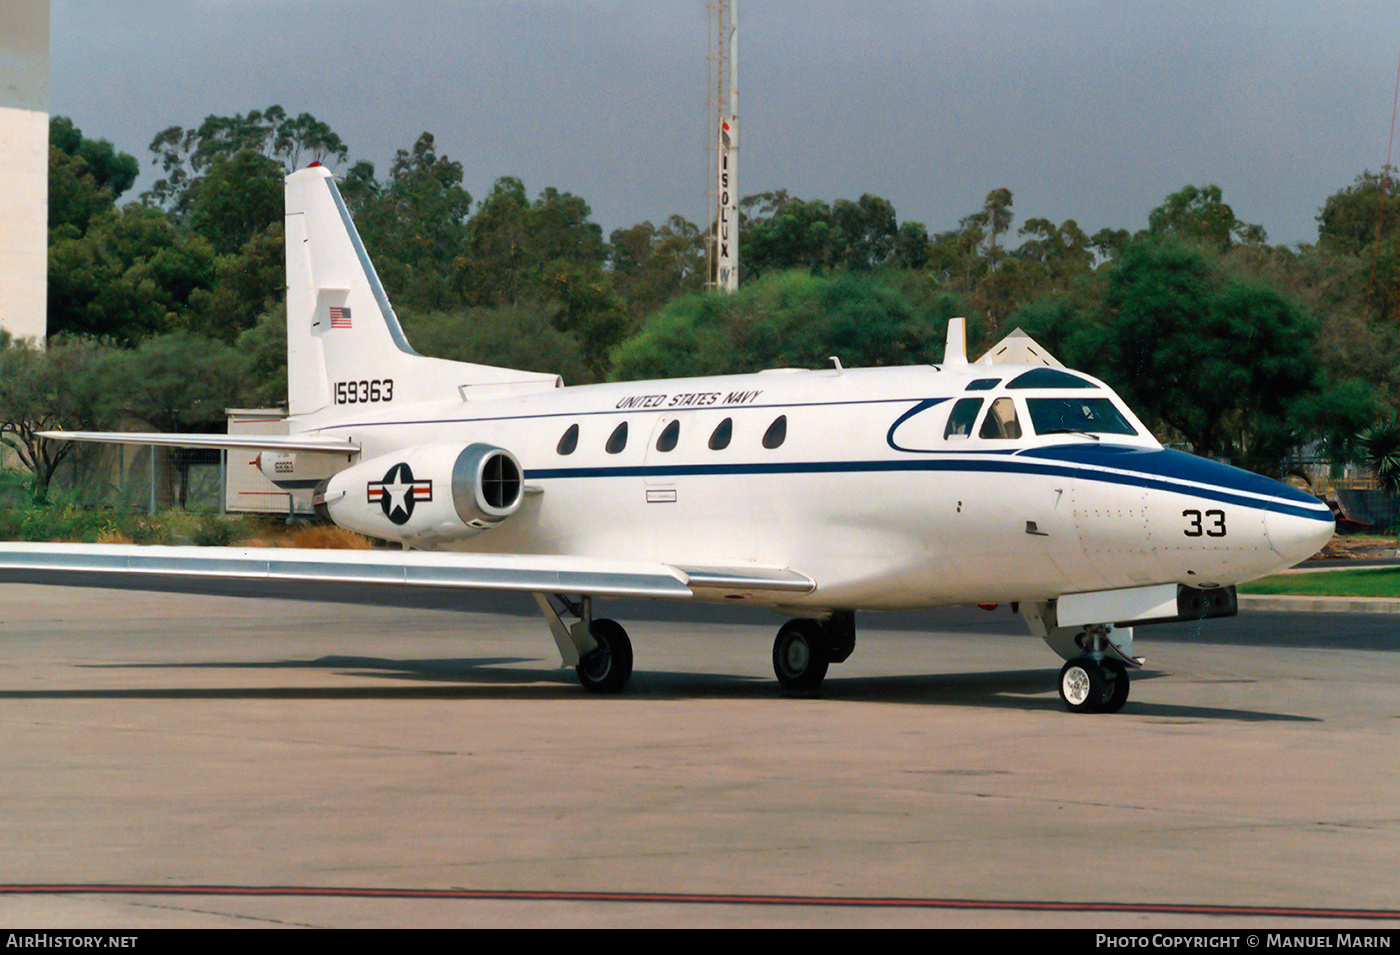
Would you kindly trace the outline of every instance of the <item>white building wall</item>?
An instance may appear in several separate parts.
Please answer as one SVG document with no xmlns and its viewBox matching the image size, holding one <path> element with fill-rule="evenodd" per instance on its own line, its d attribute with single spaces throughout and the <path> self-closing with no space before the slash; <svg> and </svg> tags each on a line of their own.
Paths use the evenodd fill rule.
<svg viewBox="0 0 1400 955">
<path fill-rule="evenodd" d="M 49 0 L 0 0 L 0 225 L 0 327 L 17 338 L 33 338 L 41 343 L 46 334 L 47 268 Z"/>
</svg>

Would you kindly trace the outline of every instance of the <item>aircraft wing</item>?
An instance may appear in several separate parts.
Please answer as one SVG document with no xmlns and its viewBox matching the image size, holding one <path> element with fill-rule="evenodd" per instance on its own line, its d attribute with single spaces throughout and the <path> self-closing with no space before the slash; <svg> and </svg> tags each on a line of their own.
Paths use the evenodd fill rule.
<svg viewBox="0 0 1400 955">
<path fill-rule="evenodd" d="M 0 582 L 23 582 L 78 586 L 89 585 L 179 590 L 197 578 L 247 582 L 250 595 L 258 593 L 260 584 L 291 581 L 301 585 L 396 585 L 418 588 L 498 590 L 530 593 L 685 599 L 707 590 L 729 593 L 771 591 L 810 593 L 816 583 L 805 575 L 777 567 L 680 567 L 658 562 L 560 556 L 481 554 L 411 551 L 375 551 L 84 544 L 4 543 L 0 543 Z"/>
<path fill-rule="evenodd" d="M 318 435 L 248 435 L 137 432 L 39 431 L 39 437 L 57 440 L 104 443 L 154 445 L 181 447 L 200 447 L 341 453 L 357 453 L 361 448 L 355 442 Z"/>
</svg>

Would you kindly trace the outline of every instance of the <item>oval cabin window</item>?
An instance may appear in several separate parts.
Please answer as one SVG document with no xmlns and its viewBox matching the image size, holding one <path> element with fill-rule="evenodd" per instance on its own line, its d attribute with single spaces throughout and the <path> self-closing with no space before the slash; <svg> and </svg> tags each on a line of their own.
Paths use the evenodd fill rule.
<svg viewBox="0 0 1400 955">
<path fill-rule="evenodd" d="M 709 439 L 708 446 L 711 450 L 722 450 L 728 447 L 732 438 L 732 418 L 726 417 L 717 425 Z"/>
<path fill-rule="evenodd" d="M 773 421 L 765 433 L 762 440 L 763 447 L 767 449 L 775 449 L 783 444 L 786 436 L 787 424 L 786 415 L 781 415 Z"/>
<path fill-rule="evenodd" d="M 558 454 L 562 456 L 571 454 L 576 450 L 579 436 L 579 425 L 573 424 L 564 432 L 559 441 L 556 450 Z"/>
<path fill-rule="evenodd" d="M 656 447 L 657 452 L 670 452 L 677 446 L 680 427 L 680 420 L 672 420 L 663 430 L 657 438 Z"/>
<path fill-rule="evenodd" d="M 619 454 L 625 447 L 627 442 L 628 430 L 627 422 L 625 421 L 618 425 L 608 439 L 605 449 L 609 454 Z"/>
</svg>

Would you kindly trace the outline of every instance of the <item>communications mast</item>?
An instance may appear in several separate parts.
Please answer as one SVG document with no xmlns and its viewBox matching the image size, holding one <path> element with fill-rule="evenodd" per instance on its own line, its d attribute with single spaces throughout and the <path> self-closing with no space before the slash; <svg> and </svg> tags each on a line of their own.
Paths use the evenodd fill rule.
<svg viewBox="0 0 1400 955">
<path fill-rule="evenodd" d="M 737 122 L 738 100 L 738 33 L 737 0 L 713 0 L 718 26 L 712 59 L 716 66 L 716 206 L 713 283 L 717 289 L 729 292 L 736 290 L 738 285 L 738 203 L 737 180 L 738 138 Z"/>
</svg>

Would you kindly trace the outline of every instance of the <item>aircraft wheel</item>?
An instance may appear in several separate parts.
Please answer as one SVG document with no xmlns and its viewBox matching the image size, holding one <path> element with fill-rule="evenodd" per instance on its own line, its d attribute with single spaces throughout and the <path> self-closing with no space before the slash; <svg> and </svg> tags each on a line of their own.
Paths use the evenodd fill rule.
<svg viewBox="0 0 1400 955">
<path fill-rule="evenodd" d="M 1078 657 L 1065 664 L 1060 673 L 1059 690 L 1062 701 L 1071 712 L 1095 712 L 1101 709 L 1105 700 L 1107 681 L 1098 663 L 1087 657 Z"/>
<path fill-rule="evenodd" d="M 591 692 L 602 694 L 615 694 L 621 692 L 630 678 L 633 665 L 632 648 L 626 631 L 615 621 L 604 617 L 592 620 L 590 631 L 598 646 L 581 659 L 576 668 L 576 672 L 581 685 Z"/>
<path fill-rule="evenodd" d="M 1126 667 L 1117 661 L 1105 660 L 1102 664 L 1102 669 L 1108 681 L 1103 699 L 1099 708 L 1101 712 L 1114 713 L 1120 711 L 1128 699 L 1130 687 L 1130 683 Z"/>
<path fill-rule="evenodd" d="M 782 686 L 788 690 L 807 691 L 816 689 L 825 677 L 830 663 L 831 649 L 830 644 L 818 621 L 810 619 L 797 619 L 788 622 L 779 631 L 773 647 L 773 663 L 776 676 Z"/>
</svg>

